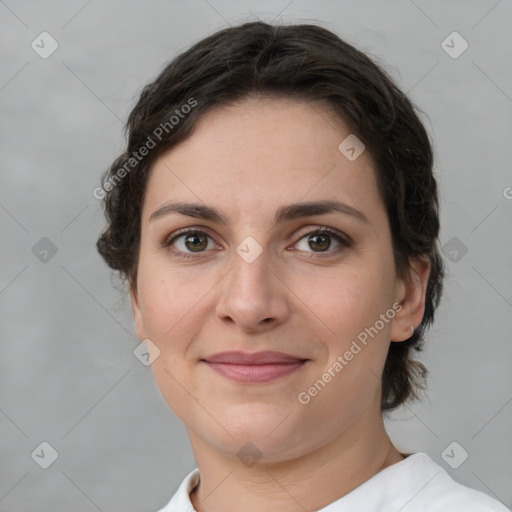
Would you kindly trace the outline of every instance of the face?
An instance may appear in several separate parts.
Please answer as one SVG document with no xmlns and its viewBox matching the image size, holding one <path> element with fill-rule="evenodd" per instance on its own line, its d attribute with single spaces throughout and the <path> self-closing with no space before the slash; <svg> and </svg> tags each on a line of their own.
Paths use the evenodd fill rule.
<svg viewBox="0 0 512 512">
<path fill-rule="evenodd" d="M 370 158 L 365 151 L 352 162 L 337 147 L 351 133 L 322 106 L 292 100 L 254 99 L 210 111 L 204 116 L 191 137 L 158 159 L 151 170 L 142 211 L 140 253 L 136 287 L 131 296 L 138 338 L 148 340 L 161 351 L 151 368 L 163 397 L 194 438 L 228 456 L 235 456 L 242 446 L 251 441 L 269 462 L 300 456 L 339 437 L 362 421 L 380 414 L 381 374 L 391 339 L 398 342 L 411 336 L 411 324 L 418 325 L 422 315 L 422 291 L 396 278 L 390 229 Z M 251 355 L 265 351 L 284 353 L 281 359 L 272 353 L 266 361 L 219 358 L 215 363 L 213 355 L 233 350 Z M 339 208 L 290 208 L 291 204 L 338 202 Z M 201 207 L 179 212 L 171 204 L 192 203 Z"/>
</svg>

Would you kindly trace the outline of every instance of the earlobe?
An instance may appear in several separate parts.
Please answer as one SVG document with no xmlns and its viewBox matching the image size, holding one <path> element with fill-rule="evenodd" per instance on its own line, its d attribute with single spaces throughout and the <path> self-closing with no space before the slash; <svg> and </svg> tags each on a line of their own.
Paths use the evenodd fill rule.
<svg viewBox="0 0 512 512">
<path fill-rule="evenodd" d="M 391 335 L 391 341 L 399 342 L 409 339 L 413 334 L 415 329 L 421 322 L 423 318 L 425 307 L 425 302 L 428 280 L 430 273 L 430 261 L 425 257 L 419 257 L 411 260 L 409 272 L 407 278 L 403 280 L 399 283 L 399 289 L 396 295 L 396 299 L 402 307 L 395 317 L 392 322 Z"/>
</svg>

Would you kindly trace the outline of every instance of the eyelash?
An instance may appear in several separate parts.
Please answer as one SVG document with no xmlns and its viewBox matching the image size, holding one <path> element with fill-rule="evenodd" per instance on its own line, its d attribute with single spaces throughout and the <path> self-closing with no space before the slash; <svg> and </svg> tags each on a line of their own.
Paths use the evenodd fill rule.
<svg viewBox="0 0 512 512">
<path fill-rule="evenodd" d="M 340 243 L 340 247 L 323 252 L 312 252 L 310 257 L 315 258 L 321 258 L 331 256 L 338 253 L 352 245 L 352 241 L 346 236 L 334 229 L 322 226 L 318 226 L 313 229 L 303 234 L 300 237 L 296 243 L 306 237 L 318 234 L 327 234 L 335 238 Z M 185 235 L 192 234 L 203 234 L 212 240 L 212 238 L 206 231 L 195 228 L 185 228 L 172 234 L 170 237 L 166 238 L 162 244 L 162 248 L 169 248 L 178 239 Z M 180 251 L 172 251 L 176 256 L 188 259 L 192 259 L 200 257 L 205 251 L 199 252 L 194 255 Z"/>
</svg>

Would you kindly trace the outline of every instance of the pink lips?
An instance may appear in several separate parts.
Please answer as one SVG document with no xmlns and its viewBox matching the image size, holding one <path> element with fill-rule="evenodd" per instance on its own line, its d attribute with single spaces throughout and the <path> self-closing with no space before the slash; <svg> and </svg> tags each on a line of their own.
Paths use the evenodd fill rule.
<svg viewBox="0 0 512 512">
<path fill-rule="evenodd" d="M 292 355 L 279 352 L 269 351 L 260 352 L 251 354 L 237 351 L 217 353 L 202 360 L 211 368 L 220 374 L 226 377 L 239 382 L 261 383 L 270 381 L 290 374 L 301 368 L 307 360 L 296 357 Z"/>
</svg>

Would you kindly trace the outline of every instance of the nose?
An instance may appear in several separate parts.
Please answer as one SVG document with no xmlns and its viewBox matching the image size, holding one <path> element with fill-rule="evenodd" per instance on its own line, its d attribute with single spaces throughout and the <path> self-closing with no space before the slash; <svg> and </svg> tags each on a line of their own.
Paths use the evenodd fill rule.
<svg viewBox="0 0 512 512">
<path fill-rule="evenodd" d="M 271 268 L 267 252 L 264 250 L 252 263 L 235 253 L 232 262 L 232 266 L 227 275 L 220 283 L 218 299 L 216 307 L 216 315 L 222 322 L 235 325 L 247 332 L 261 332 L 273 328 L 287 320 L 289 313 L 289 295 L 290 291 L 286 286 L 277 268 Z"/>
</svg>

